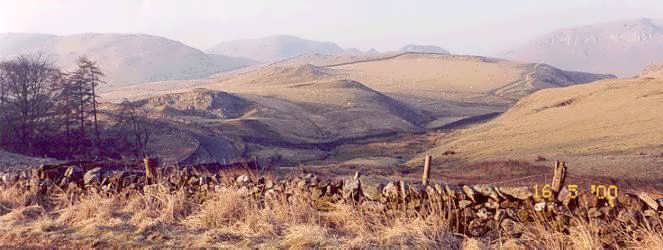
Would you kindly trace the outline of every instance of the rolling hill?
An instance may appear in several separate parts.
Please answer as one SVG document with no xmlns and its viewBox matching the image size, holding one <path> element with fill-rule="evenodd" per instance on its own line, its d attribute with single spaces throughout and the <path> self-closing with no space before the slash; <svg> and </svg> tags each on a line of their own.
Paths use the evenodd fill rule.
<svg viewBox="0 0 663 250">
<path fill-rule="evenodd" d="M 292 57 L 309 54 L 323 54 L 330 55 L 343 53 L 346 51 L 334 43 L 328 42 L 323 42 L 308 40 L 293 36 L 285 35 L 276 35 L 267 37 L 254 39 L 247 39 L 223 42 L 220 43 L 207 50 L 207 53 L 224 55 L 236 57 L 247 58 L 257 61 L 264 62 L 271 62 Z"/>
<path fill-rule="evenodd" d="M 237 93 L 200 89 L 142 99 L 136 102 L 152 117 L 157 118 L 161 124 L 155 132 L 152 150 L 163 156 L 168 160 L 182 162 L 221 162 L 241 159 L 247 150 L 263 159 L 280 155 L 292 155 L 286 159 L 290 162 L 315 159 L 325 156 L 320 148 L 327 144 L 332 144 L 349 139 L 376 136 L 398 132 L 413 132 L 422 130 L 421 125 L 426 123 L 430 117 L 357 82 L 349 80 L 324 80 L 313 82 L 281 85 L 257 88 Z M 104 110 L 111 111 L 120 109 L 115 105 L 109 104 Z M 298 155 L 292 151 L 307 153 Z M 176 127 L 177 133 L 172 132 Z"/>
<path fill-rule="evenodd" d="M 646 65 L 663 62 L 663 21 L 644 18 L 643 19 L 606 23 L 563 29 L 550 33 L 532 41 L 521 47 L 505 53 L 503 57 L 532 62 L 541 62 L 565 69 L 597 73 L 608 73 L 623 76 L 634 76 Z"/>
<path fill-rule="evenodd" d="M 566 160 L 572 163 L 573 173 L 616 178 L 621 176 L 638 177 L 660 177 L 659 167 L 663 164 L 663 135 L 659 132 L 663 121 L 663 114 L 660 108 L 663 104 L 663 74 L 659 71 L 646 74 L 640 78 L 604 80 L 588 84 L 539 91 L 523 99 L 502 115 L 487 123 L 454 133 L 440 142 L 440 146 L 428 152 L 442 159 L 445 151 L 454 151 L 459 158 L 470 161 L 477 161 L 515 159 L 532 161 L 540 156 L 544 158 Z"/>
<path fill-rule="evenodd" d="M 199 50 L 178 42 L 161 37 L 139 34 L 83 34 L 62 36 L 35 34 L 6 33 L 0 35 L 0 59 L 7 59 L 20 54 L 42 53 L 58 65 L 66 69 L 74 68 L 77 58 L 84 55 L 97 62 L 106 75 L 105 79 L 112 86 L 121 86 L 136 83 L 169 80 L 175 80 L 205 78 L 215 73 L 243 67 L 255 63 L 251 60 L 218 55 L 208 55 Z"/>
<path fill-rule="evenodd" d="M 299 57 L 244 71 L 219 75 L 216 79 L 190 82 L 169 82 L 131 86 L 102 94 L 104 98 L 132 97 L 142 103 L 144 108 L 167 120 L 173 127 L 182 126 L 199 148 L 212 148 L 216 145 L 232 145 L 233 158 L 255 154 L 261 158 L 277 158 L 292 163 L 325 158 L 329 149 L 337 145 L 362 139 L 404 133 L 422 132 L 430 129 L 444 127 L 466 119 L 472 120 L 504 111 L 523 96 L 540 89 L 567 86 L 607 78 L 612 76 L 562 71 L 546 65 L 516 63 L 504 60 L 467 56 L 415 53 L 403 53 L 369 57 L 308 56 Z M 220 156 L 215 159 L 227 159 L 231 156 Z M 207 154 L 218 150 L 206 149 Z M 307 59 L 316 64 L 307 64 Z"/>
<path fill-rule="evenodd" d="M 406 53 L 392 56 L 335 65 L 329 67 L 338 70 L 343 77 L 359 81 L 372 88 L 434 115 L 439 120 L 430 124 L 429 127 L 437 127 L 454 120 L 496 112 L 502 112 L 519 99 L 539 89 L 567 86 L 612 77 L 608 75 L 601 75 L 564 71 L 542 64 L 527 64 L 498 59 L 473 56 L 414 53 Z"/>
</svg>

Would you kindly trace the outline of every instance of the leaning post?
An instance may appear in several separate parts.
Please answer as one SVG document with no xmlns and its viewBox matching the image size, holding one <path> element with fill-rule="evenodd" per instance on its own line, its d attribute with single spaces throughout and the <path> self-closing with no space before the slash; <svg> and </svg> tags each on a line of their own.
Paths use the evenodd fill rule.
<svg viewBox="0 0 663 250">
<path fill-rule="evenodd" d="M 432 156 L 428 155 L 426 155 L 425 158 L 423 175 L 422 176 L 422 182 L 423 186 L 424 186 L 428 185 L 428 181 L 430 174 L 430 167 L 432 159 Z"/>
<path fill-rule="evenodd" d="M 567 169 L 566 162 L 555 161 L 554 172 L 554 174 L 551 187 L 552 189 L 555 193 L 559 193 L 561 190 L 565 181 L 566 173 Z"/>
</svg>

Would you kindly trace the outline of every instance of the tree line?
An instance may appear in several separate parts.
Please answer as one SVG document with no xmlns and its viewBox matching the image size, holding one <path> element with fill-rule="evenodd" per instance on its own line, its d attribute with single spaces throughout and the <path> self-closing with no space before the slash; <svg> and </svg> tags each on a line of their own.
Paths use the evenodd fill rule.
<svg viewBox="0 0 663 250">
<path fill-rule="evenodd" d="M 141 115 L 134 103 L 128 101 L 122 102 L 120 111 L 112 115 L 117 122 L 104 126 L 99 119 L 97 88 L 104 83 L 104 74 L 96 62 L 84 57 L 78 59 L 76 67 L 73 71 L 66 72 L 58 68 L 42 54 L 35 55 L 22 55 L 0 63 L 0 147 L 4 150 L 34 156 L 45 156 L 63 159 L 90 159 L 102 157 L 111 158 L 130 154 L 137 157 L 147 154 L 146 150 L 150 130 L 145 116 Z"/>
</svg>

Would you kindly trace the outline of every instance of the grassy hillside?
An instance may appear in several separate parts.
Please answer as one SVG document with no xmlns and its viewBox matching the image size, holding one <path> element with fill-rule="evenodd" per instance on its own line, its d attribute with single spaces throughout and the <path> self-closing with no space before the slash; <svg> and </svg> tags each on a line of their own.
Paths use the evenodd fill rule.
<svg viewBox="0 0 663 250">
<path fill-rule="evenodd" d="M 479 160 L 513 158 L 531 160 L 541 156 L 545 158 L 568 159 L 578 171 L 588 174 L 611 176 L 662 176 L 655 168 L 663 163 L 663 136 L 660 132 L 660 128 L 663 123 L 663 115 L 660 108 L 663 104 L 663 78 L 653 72 L 642 78 L 606 80 L 588 84 L 540 91 L 523 99 L 501 116 L 492 121 L 482 125 L 454 133 L 440 142 L 441 146 L 429 152 L 440 157 L 444 151 L 456 151 L 462 158 L 474 161 Z"/>
</svg>

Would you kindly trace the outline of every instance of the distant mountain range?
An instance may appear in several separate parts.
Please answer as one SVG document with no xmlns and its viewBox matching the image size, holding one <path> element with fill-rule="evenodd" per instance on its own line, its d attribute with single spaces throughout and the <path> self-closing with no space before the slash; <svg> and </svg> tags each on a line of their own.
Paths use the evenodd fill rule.
<svg viewBox="0 0 663 250">
<path fill-rule="evenodd" d="M 206 78 L 214 74 L 261 63 L 272 63 L 281 60 L 310 55 L 324 55 L 371 56 L 380 53 L 374 49 L 363 51 L 353 48 L 345 49 L 334 43 L 309 40 L 287 35 L 272 36 L 256 39 L 250 39 L 222 42 L 204 52 L 180 42 L 162 37 L 143 34 L 119 34 L 89 33 L 61 36 L 46 34 L 16 33 L 0 33 L 0 60 L 6 60 L 21 54 L 33 54 L 40 53 L 48 57 L 52 62 L 66 70 L 71 70 L 79 57 L 86 56 L 98 62 L 106 76 L 105 80 L 110 84 L 104 87 L 113 87 L 124 86 L 138 83 L 174 80 L 188 80 Z M 448 54 L 449 52 L 437 46 L 407 45 L 396 52 L 415 52 Z"/>
<path fill-rule="evenodd" d="M 211 54 L 217 54 L 235 57 L 246 58 L 262 62 L 273 62 L 305 55 L 313 55 L 317 54 L 324 55 L 364 55 L 368 56 L 380 53 L 378 50 L 372 49 L 364 51 L 354 48 L 345 49 L 334 43 L 330 42 L 314 41 L 288 35 L 277 35 L 254 39 L 247 39 L 221 42 L 206 51 Z M 396 51 L 400 53 L 405 52 L 433 53 L 442 54 L 449 54 L 449 51 L 437 46 L 427 45 L 419 45 L 409 44 Z"/>
<path fill-rule="evenodd" d="M 210 55 L 177 41 L 161 37 L 141 34 L 83 34 L 60 36 L 42 34 L 6 33 L 0 35 L 0 59 L 8 59 L 20 54 L 42 53 L 55 63 L 65 69 L 71 69 L 75 65 L 77 58 L 84 55 L 98 62 L 103 71 L 106 75 L 105 80 L 113 86 L 118 86 L 151 81 L 193 79 L 203 78 L 215 73 L 247 66 L 256 63 L 248 59 L 236 58 L 219 55 Z"/>
<path fill-rule="evenodd" d="M 324 42 L 308 40 L 293 36 L 285 35 L 277 35 L 255 39 L 247 39 L 222 42 L 207 50 L 208 53 L 215 54 L 246 58 L 263 62 L 270 62 L 306 54 L 324 54 L 328 55 L 337 54 L 341 54 L 346 51 L 336 44 L 331 42 Z M 353 50 L 348 53 L 357 53 L 357 51 Z"/>
<path fill-rule="evenodd" d="M 663 20 L 643 19 L 613 22 L 563 29 L 550 33 L 532 41 L 521 47 L 505 53 L 501 56 L 508 58 L 532 62 L 540 62 L 566 69 L 597 73 L 608 73 L 623 76 L 633 76 L 640 72 L 646 65 L 663 62 Z"/>
</svg>

